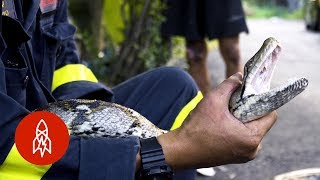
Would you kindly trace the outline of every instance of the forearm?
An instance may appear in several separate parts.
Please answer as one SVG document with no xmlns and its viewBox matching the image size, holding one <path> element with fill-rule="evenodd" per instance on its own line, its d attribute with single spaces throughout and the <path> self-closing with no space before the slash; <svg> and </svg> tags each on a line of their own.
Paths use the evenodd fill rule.
<svg viewBox="0 0 320 180">
<path fill-rule="evenodd" d="M 188 169 L 196 167 L 202 165 L 200 165 L 196 163 L 200 161 L 197 156 L 200 155 L 195 152 L 199 152 L 196 147 L 192 145 L 189 141 L 184 138 L 180 129 L 177 129 L 177 130 L 169 132 L 165 134 L 158 136 L 157 139 L 159 143 L 162 147 L 166 162 L 170 166 L 176 171 L 177 170 Z M 141 168 L 141 157 L 139 152 L 136 156 L 136 172 L 138 172 Z"/>
<path fill-rule="evenodd" d="M 178 170 L 192 169 L 202 167 L 212 166 L 219 165 L 214 163 L 218 161 L 218 155 L 214 152 L 219 152 L 212 149 L 206 149 L 205 146 L 200 145 L 206 142 L 197 140 L 194 135 L 202 132 L 196 132 L 196 127 L 193 132 L 183 129 L 179 129 L 160 136 L 157 138 L 163 149 L 166 161 L 175 171 Z M 210 140 L 215 141 L 213 136 Z"/>
<path fill-rule="evenodd" d="M 166 162 L 175 170 L 183 169 L 187 167 L 189 165 L 185 162 L 188 162 L 189 157 L 185 157 L 185 154 L 183 154 L 187 151 L 183 151 L 183 141 L 182 143 L 179 139 L 179 129 L 162 135 L 158 137 L 157 138 L 157 139 L 160 145 L 162 146 L 165 157 Z"/>
</svg>

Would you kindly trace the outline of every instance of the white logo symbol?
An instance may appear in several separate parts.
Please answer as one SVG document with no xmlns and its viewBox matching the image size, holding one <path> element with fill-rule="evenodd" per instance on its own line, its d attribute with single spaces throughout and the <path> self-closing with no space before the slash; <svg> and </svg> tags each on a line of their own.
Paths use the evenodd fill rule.
<svg viewBox="0 0 320 180">
<path fill-rule="evenodd" d="M 47 151 L 50 155 L 51 153 L 51 141 L 49 137 L 48 136 L 48 128 L 44 120 L 42 118 L 37 125 L 36 130 L 35 137 L 33 141 L 33 154 L 34 154 L 38 151 L 40 152 L 41 158 L 44 156 L 45 151 Z"/>
</svg>

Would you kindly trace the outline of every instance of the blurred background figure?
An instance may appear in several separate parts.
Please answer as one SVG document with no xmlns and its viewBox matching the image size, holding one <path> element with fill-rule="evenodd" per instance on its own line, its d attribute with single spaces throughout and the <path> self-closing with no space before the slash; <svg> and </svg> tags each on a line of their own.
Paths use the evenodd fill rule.
<svg viewBox="0 0 320 180">
<path fill-rule="evenodd" d="M 226 65 L 226 76 L 229 76 L 239 71 L 242 71 L 241 59 L 239 45 L 239 35 L 242 31 L 248 33 L 248 29 L 246 24 L 244 11 L 242 5 L 241 0 L 230 0 L 218 1 L 206 0 L 202 1 L 192 0 L 166 0 L 167 7 L 164 14 L 167 20 L 162 25 L 161 30 L 164 37 L 169 38 L 176 35 L 184 37 L 186 41 L 186 58 L 189 65 L 189 72 L 195 80 L 201 90 L 205 95 L 211 88 L 211 82 L 207 62 L 208 49 L 205 38 L 210 40 L 214 39 L 218 39 L 220 52 Z"/>
</svg>

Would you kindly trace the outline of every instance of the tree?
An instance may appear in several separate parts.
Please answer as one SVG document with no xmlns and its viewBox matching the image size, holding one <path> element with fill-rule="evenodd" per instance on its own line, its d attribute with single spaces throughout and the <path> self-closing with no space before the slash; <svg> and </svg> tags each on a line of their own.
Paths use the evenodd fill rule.
<svg viewBox="0 0 320 180">
<path fill-rule="evenodd" d="M 169 46 L 163 43 L 160 33 L 160 25 L 165 19 L 162 13 L 165 7 L 161 0 L 123 0 L 119 1 L 107 0 L 97 0 L 93 1 L 81 0 L 71 0 L 69 8 L 75 23 L 78 27 L 80 34 L 80 43 L 82 59 L 89 60 L 94 60 L 89 62 L 100 79 L 105 79 L 109 85 L 116 84 L 137 74 L 152 68 L 165 64 L 169 58 Z M 107 22 L 102 22 L 107 19 L 112 20 L 115 18 L 119 21 L 115 22 L 125 26 L 120 29 L 115 29 Z M 120 13 L 109 14 L 103 10 L 111 7 Z M 115 31 L 123 36 L 120 38 L 113 37 Z M 108 54 L 108 56 L 102 56 L 98 57 L 99 52 L 104 52 L 104 55 Z M 102 17 L 103 14 L 110 17 Z M 116 14 L 121 17 L 112 16 Z M 108 7 L 104 6 L 108 3 Z"/>
<path fill-rule="evenodd" d="M 124 0 L 121 8 L 122 12 L 122 18 L 126 25 L 124 35 L 125 36 L 124 41 L 120 44 L 120 49 L 116 57 L 110 65 L 112 72 L 110 75 L 112 83 L 118 83 L 148 69 L 156 67 L 165 64 L 169 54 L 167 47 L 163 45 L 159 30 L 164 18 L 161 14 L 164 7 L 160 0 Z"/>
<path fill-rule="evenodd" d="M 79 40 L 78 43 L 80 50 L 81 54 L 81 58 L 87 60 L 92 60 L 97 58 L 98 52 L 102 50 L 104 45 L 104 34 L 102 26 L 102 15 L 104 4 L 104 0 L 96 0 L 92 1 L 84 0 L 69 0 L 69 11 L 71 15 L 73 23 L 78 27 L 78 35 Z"/>
</svg>

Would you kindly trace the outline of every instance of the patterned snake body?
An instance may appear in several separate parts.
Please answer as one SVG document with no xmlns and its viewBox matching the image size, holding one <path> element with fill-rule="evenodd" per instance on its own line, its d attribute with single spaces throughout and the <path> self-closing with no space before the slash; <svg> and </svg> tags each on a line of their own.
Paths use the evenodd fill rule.
<svg viewBox="0 0 320 180">
<path fill-rule="evenodd" d="M 97 100 L 92 100 L 72 99 L 70 100 L 60 101 L 53 103 L 48 104 L 47 106 L 37 110 L 42 111 L 48 111 L 53 113 L 59 116 L 66 124 L 68 128 L 71 135 L 79 136 L 84 137 L 119 137 L 137 136 L 141 138 L 148 138 L 160 135 L 167 132 L 158 128 L 148 120 L 137 112 L 129 108 L 113 103 L 106 102 Z"/>
<path fill-rule="evenodd" d="M 135 111 L 126 107 L 114 103 L 110 103 L 97 100 L 88 100 L 72 99 L 48 104 L 47 106 L 37 110 L 48 111 L 57 114 L 60 118 L 64 120 L 69 130 L 71 135 L 86 137 L 120 137 L 137 136 L 141 138 L 147 138 L 156 136 L 168 132 L 158 128 L 144 117 Z M 273 38 L 269 38 L 264 43 L 260 50 L 246 63 L 244 71 L 244 77 L 242 85 L 231 97 L 229 105 L 230 112 L 237 118 L 243 122 L 251 121 L 265 115 L 270 112 L 278 108 L 289 101 L 304 90 L 308 84 L 307 78 L 294 79 L 282 86 L 269 91 L 271 79 L 275 66 L 277 56 L 280 50 L 279 43 Z"/>
</svg>

